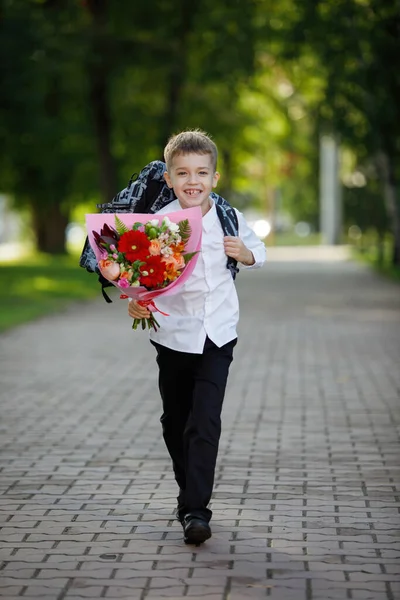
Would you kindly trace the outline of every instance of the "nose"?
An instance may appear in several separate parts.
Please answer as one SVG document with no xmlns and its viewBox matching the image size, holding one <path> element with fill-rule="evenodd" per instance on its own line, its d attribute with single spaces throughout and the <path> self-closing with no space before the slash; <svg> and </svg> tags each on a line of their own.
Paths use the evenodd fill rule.
<svg viewBox="0 0 400 600">
<path fill-rule="evenodd" d="M 189 173 L 188 183 L 191 184 L 196 184 L 198 180 L 198 176 L 197 173 Z"/>
</svg>

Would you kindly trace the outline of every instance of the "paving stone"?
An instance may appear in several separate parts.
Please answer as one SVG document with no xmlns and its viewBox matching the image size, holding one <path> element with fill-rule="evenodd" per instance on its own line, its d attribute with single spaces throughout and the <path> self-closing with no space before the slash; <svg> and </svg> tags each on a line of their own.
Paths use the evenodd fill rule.
<svg viewBox="0 0 400 600">
<path fill-rule="evenodd" d="M 239 338 L 223 410 L 223 427 L 212 507 L 213 538 L 201 547 L 184 545 L 181 527 L 174 517 L 177 492 L 161 434 L 159 419 L 161 411 L 153 349 L 144 332 L 131 332 L 125 306 L 117 300 L 110 306 L 100 301 L 78 304 L 63 312 L 0 335 L 0 407 L 2 418 L 0 449 L 0 596 L 12 600 L 22 597 L 75 600 L 87 598 L 154 600 L 158 598 L 224 600 L 262 599 L 283 600 L 396 600 L 400 595 L 398 570 L 400 517 L 399 408 L 400 293 L 397 286 L 350 262 L 300 263 L 279 262 L 253 273 L 242 272 L 237 281 L 242 304 Z M 102 342 L 118 339 L 118 366 L 113 344 Z"/>
</svg>

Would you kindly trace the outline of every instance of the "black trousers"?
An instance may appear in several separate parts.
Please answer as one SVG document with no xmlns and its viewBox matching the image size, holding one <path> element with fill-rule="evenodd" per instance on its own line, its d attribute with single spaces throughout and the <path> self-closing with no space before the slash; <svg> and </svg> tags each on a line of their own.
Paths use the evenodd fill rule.
<svg viewBox="0 0 400 600">
<path fill-rule="evenodd" d="M 230 364 L 233 358 L 233 351 L 237 338 L 219 348 L 207 337 L 202 354 L 194 354 L 176 351 L 152 342 L 157 351 L 157 361 L 159 368 L 159 387 L 163 405 L 163 413 L 160 420 L 162 425 L 163 436 L 172 461 L 175 478 L 179 487 L 178 504 L 180 518 L 189 513 L 209 521 L 213 513 L 207 507 L 211 498 L 221 429 L 221 413 Z"/>
</svg>

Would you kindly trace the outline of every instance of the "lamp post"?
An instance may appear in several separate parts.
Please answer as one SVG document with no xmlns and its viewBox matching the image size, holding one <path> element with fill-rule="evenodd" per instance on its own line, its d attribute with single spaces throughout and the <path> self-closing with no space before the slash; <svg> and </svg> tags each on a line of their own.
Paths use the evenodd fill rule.
<svg viewBox="0 0 400 600">
<path fill-rule="evenodd" d="M 320 229 L 323 242 L 330 245 L 336 245 L 340 243 L 341 230 L 342 226 L 342 206 L 341 189 L 339 173 L 339 147 L 337 141 L 333 136 L 323 135 L 320 139 L 320 180 L 319 184 L 320 204 Z"/>
</svg>

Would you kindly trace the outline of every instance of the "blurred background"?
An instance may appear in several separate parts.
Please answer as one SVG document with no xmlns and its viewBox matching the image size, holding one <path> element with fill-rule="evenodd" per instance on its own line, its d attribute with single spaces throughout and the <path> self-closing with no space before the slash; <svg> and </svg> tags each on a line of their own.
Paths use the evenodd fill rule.
<svg viewBox="0 0 400 600">
<path fill-rule="evenodd" d="M 187 128 L 200 128 L 210 133 L 218 147 L 221 182 L 217 191 L 244 212 L 257 234 L 269 246 L 348 245 L 358 259 L 367 261 L 394 277 L 400 278 L 400 69 L 400 12 L 397 0 L 151 0 L 121 3 L 115 0 L 2 0 L 0 18 L 0 143 L 0 281 L 4 291 L 0 300 L 0 330 L 58 308 L 68 300 L 92 297 L 100 293 L 96 278 L 78 267 L 78 257 L 84 241 L 84 213 L 95 212 L 97 202 L 109 202 L 146 163 L 161 157 L 169 135 Z"/>
</svg>

